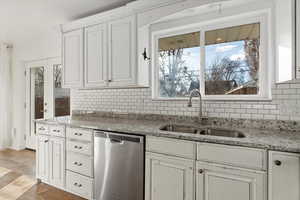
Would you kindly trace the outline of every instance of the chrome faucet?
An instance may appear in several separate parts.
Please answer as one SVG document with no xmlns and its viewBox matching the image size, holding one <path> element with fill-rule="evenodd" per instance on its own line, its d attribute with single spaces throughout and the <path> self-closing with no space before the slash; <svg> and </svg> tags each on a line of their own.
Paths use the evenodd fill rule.
<svg viewBox="0 0 300 200">
<path fill-rule="evenodd" d="M 193 97 L 197 97 L 198 95 L 199 99 L 199 120 L 201 121 L 203 117 L 202 110 L 202 97 L 201 92 L 197 89 L 193 89 L 190 93 L 188 104 L 188 107 L 192 107 L 192 99 Z"/>
</svg>

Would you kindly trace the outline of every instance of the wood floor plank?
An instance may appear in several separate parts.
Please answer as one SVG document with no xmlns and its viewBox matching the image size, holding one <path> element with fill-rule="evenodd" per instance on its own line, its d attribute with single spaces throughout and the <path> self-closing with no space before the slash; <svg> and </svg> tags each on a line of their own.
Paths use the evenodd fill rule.
<svg viewBox="0 0 300 200">
<path fill-rule="evenodd" d="M 48 185 L 43 183 L 40 183 L 35 185 L 18 199 L 19 200 L 85 200 L 82 198 L 77 196 L 61 190 Z"/>
<path fill-rule="evenodd" d="M 26 150 L 18 151 L 8 149 L 6 150 L 0 151 L 0 166 L 12 171 L 0 178 L 0 191 L 19 177 L 23 175 L 26 175 L 34 180 L 35 180 L 35 152 L 30 150 Z M 42 183 L 39 183 L 34 185 L 27 191 L 17 198 L 17 200 L 86 200 L 84 199 L 46 184 Z M 3 197 L 0 192 L 0 200 L 3 200 Z"/>
<path fill-rule="evenodd" d="M 5 175 L 1 177 L 0 178 L 0 189 L 8 185 L 8 184 L 12 182 L 16 179 L 22 175 L 23 174 L 16 172 L 12 171 L 10 172 Z"/>
<path fill-rule="evenodd" d="M 3 167 L 0 167 L 0 177 L 1 177 L 9 173 L 10 171 L 11 173 L 11 170 Z"/>
<path fill-rule="evenodd" d="M 36 184 L 36 180 L 35 180 L 28 176 L 24 175 L 22 175 L 6 186 L 1 189 L 0 190 L 0 200 L 15 200 L 17 199 L 23 194 L 27 191 L 34 185 Z"/>
</svg>

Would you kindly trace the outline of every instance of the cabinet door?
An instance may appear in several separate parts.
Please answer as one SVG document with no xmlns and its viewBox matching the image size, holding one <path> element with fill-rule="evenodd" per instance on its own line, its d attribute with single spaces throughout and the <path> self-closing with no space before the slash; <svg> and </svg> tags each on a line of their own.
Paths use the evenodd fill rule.
<svg viewBox="0 0 300 200">
<path fill-rule="evenodd" d="M 83 86 L 83 30 L 79 29 L 81 30 L 77 30 L 66 33 L 63 34 L 63 87 L 68 88 L 79 88 Z"/>
<path fill-rule="evenodd" d="M 114 21 L 108 24 L 109 28 L 108 34 L 109 34 L 109 85 L 112 86 L 128 86 L 136 84 L 136 20 L 134 15 L 129 17 Z"/>
<path fill-rule="evenodd" d="M 300 154 L 291 154 L 279 152 L 269 152 L 269 200 L 299 200 L 300 198 Z"/>
<path fill-rule="evenodd" d="M 167 156 L 151 153 L 146 153 L 146 160 L 145 195 L 145 200 L 194 200 L 194 161 L 190 160 Z"/>
<path fill-rule="evenodd" d="M 95 26 L 89 27 L 85 29 L 85 87 L 101 87 L 107 85 L 107 48 L 107 30 L 106 25 L 97 25 Z"/>
<path fill-rule="evenodd" d="M 242 170 L 238 168 L 205 163 L 203 162 L 197 162 L 197 169 L 196 174 L 197 179 L 196 184 L 196 192 L 197 200 L 266 200 L 266 176 L 265 172 L 256 171 L 250 170 Z"/>
<path fill-rule="evenodd" d="M 62 188 L 64 187 L 65 179 L 65 139 L 63 138 L 59 138 L 53 137 L 51 138 L 50 139 L 50 149 L 49 147 L 50 155 L 50 160 L 49 158 L 50 164 L 50 168 L 49 180 L 50 184 L 54 185 L 54 186 Z"/>
<path fill-rule="evenodd" d="M 48 182 L 49 178 L 49 138 L 50 137 L 41 135 L 37 137 L 37 143 L 36 154 L 37 152 L 36 159 L 36 170 L 37 178 L 41 179 L 43 181 Z"/>
</svg>

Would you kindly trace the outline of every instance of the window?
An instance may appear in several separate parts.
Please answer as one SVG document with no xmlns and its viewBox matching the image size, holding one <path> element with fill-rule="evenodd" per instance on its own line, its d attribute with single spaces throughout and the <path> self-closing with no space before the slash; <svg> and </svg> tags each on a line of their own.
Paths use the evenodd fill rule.
<svg viewBox="0 0 300 200">
<path fill-rule="evenodd" d="M 260 23 L 256 23 L 252 24 L 238 26 L 215 30 L 205 32 L 205 68 L 204 72 L 205 82 L 205 95 L 257 95 L 259 90 L 259 75 L 258 77 L 259 69 L 259 57 L 260 35 Z"/>
<path fill-rule="evenodd" d="M 267 55 L 266 48 L 262 47 L 266 45 L 266 25 L 264 17 L 255 17 L 247 20 L 243 20 L 244 23 L 235 23 L 229 22 L 220 26 L 206 25 L 202 27 L 190 29 L 194 31 L 181 30 L 165 33 L 167 31 L 154 32 L 153 38 L 156 42 L 154 48 L 156 59 L 154 66 L 154 98 L 167 98 L 171 99 L 186 98 L 192 89 L 199 89 L 205 98 L 230 99 L 239 98 L 243 99 L 254 98 L 265 98 L 268 94 L 268 78 L 266 74 Z M 263 76 L 265 80 L 261 80 Z"/>
<path fill-rule="evenodd" d="M 183 97 L 187 96 L 192 89 L 199 88 L 200 56 L 200 36 L 199 32 L 195 32 L 191 33 L 185 34 L 169 37 L 159 39 L 159 93 L 161 97 Z"/>
</svg>

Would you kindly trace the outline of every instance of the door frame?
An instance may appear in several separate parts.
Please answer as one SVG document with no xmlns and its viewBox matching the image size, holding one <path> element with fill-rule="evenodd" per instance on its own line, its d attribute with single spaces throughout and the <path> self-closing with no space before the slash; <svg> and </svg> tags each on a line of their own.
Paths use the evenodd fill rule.
<svg viewBox="0 0 300 200">
<path fill-rule="evenodd" d="M 44 114 L 44 119 L 53 118 L 54 114 L 54 90 L 53 85 L 54 87 L 53 76 L 53 64 L 61 64 L 61 57 L 52 57 L 38 60 L 30 61 L 25 62 L 25 68 L 26 90 L 26 98 L 25 107 L 26 119 L 25 138 L 24 136 L 25 142 L 25 147 L 29 149 L 36 149 L 36 141 L 35 124 L 32 119 L 33 111 L 31 102 L 32 98 L 31 83 L 32 85 L 31 78 L 31 68 L 37 68 L 43 66 L 44 68 L 44 109 L 48 110 Z"/>
</svg>

